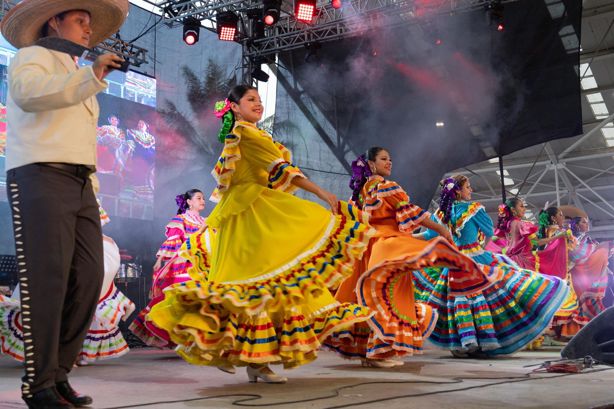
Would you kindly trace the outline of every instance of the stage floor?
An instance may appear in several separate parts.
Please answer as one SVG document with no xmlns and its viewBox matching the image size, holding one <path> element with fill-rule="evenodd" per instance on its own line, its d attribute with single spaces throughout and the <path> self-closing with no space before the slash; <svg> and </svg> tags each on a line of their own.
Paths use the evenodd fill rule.
<svg viewBox="0 0 614 409">
<path fill-rule="evenodd" d="M 95 401 L 93 407 L 101 409 L 142 407 L 147 408 L 229 408 L 238 406 L 262 408 L 400 408 L 429 409 L 452 408 L 456 409 L 503 408 L 614 408 L 614 368 L 599 366 L 579 374 L 529 374 L 544 361 L 559 359 L 558 351 L 521 352 L 511 357 L 488 360 L 455 359 L 445 352 L 428 349 L 424 355 L 407 358 L 405 366 L 392 369 L 362 368 L 358 361 L 345 361 L 328 352 L 323 352 L 315 363 L 290 371 L 279 371 L 290 378 L 286 385 L 248 384 L 244 369 L 238 368 L 236 375 L 226 374 L 214 368 L 190 366 L 169 351 L 136 349 L 123 357 L 75 369 L 70 380 L 78 391 L 92 395 Z M 19 390 L 20 365 L 3 355 L 0 359 L 0 408 L 23 408 Z"/>
</svg>

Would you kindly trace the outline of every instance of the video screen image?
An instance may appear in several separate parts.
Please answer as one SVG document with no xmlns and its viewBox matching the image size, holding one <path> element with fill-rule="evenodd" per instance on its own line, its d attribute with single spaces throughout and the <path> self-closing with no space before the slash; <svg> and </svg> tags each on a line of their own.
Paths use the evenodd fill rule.
<svg viewBox="0 0 614 409">
<path fill-rule="evenodd" d="M 126 73 L 114 71 L 105 80 L 109 83 L 107 90 L 97 96 L 100 108 L 97 136 L 97 176 L 100 182 L 99 198 L 108 215 L 152 220 L 155 182 L 156 134 L 156 79 L 130 71 Z M 5 40 L 0 37 L 0 200 L 7 201 L 5 164 L 6 144 L 6 104 L 8 91 L 7 70 L 15 51 Z"/>
</svg>

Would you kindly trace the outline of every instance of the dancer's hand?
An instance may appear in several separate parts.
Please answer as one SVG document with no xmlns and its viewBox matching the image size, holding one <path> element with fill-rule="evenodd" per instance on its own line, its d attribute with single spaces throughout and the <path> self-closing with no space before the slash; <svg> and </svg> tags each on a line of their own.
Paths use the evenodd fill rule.
<svg viewBox="0 0 614 409">
<path fill-rule="evenodd" d="M 93 64 L 92 68 L 97 78 L 102 81 L 110 72 L 112 70 L 121 68 L 121 64 L 124 60 L 123 58 L 115 54 L 111 53 L 107 53 L 101 55 L 97 57 Z"/>
<path fill-rule="evenodd" d="M 452 244 L 454 245 L 454 240 L 449 230 L 448 229 L 444 229 L 442 236 L 448 241 Z"/>
<path fill-rule="evenodd" d="M 337 197 L 332 193 L 324 189 L 320 189 L 318 193 L 317 194 L 318 197 L 329 205 L 333 214 L 337 214 L 338 201 L 339 201 Z"/>
<path fill-rule="evenodd" d="M 198 230 L 196 233 L 198 235 L 200 235 L 204 233 L 207 227 L 206 223 L 205 225 L 204 223 Z"/>
</svg>

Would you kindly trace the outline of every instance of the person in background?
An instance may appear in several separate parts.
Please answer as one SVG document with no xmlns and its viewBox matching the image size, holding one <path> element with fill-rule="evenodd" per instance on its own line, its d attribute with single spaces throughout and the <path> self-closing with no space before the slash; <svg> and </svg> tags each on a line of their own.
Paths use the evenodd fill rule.
<svg viewBox="0 0 614 409">
<path fill-rule="evenodd" d="M 173 284 L 184 282 L 190 279 L 188 272 L 191 262 L 180 255 L 180 249 L 189 236 L 206 226 L 205 218 L 200 215 L 205 208 L 205 201 L 203 193 L 198 189 L 191 189 L 176 196 L 175 200 L 178 207 L 176 216 L 167 224 L 165 233 L 166 239 L 159 249 L 154 267 L 153 283 L 150 292 L 150 301 L 130 325 L 129 329 L 147 345 L 161 348 L 173 346 L 168 333 L 147 319 L 147 315 L 152 307 L 164 299 L 163 290 Z"/>
</svg>

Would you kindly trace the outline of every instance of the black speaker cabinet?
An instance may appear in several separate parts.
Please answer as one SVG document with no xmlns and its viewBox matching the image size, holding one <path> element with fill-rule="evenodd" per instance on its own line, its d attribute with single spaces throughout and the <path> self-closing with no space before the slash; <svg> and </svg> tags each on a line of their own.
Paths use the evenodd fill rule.
<svg viewBox="0 0 614 409">
<path fill-rule="evenodd" d="M 593 319 L 572 338 L 567 345 L 561 352 L 562 358 L 573 359 L 578 359 L 589 355 L 598 362 L 609 364 L 614 364 L 614 307 L 609 307 Z"/>
</svg>

